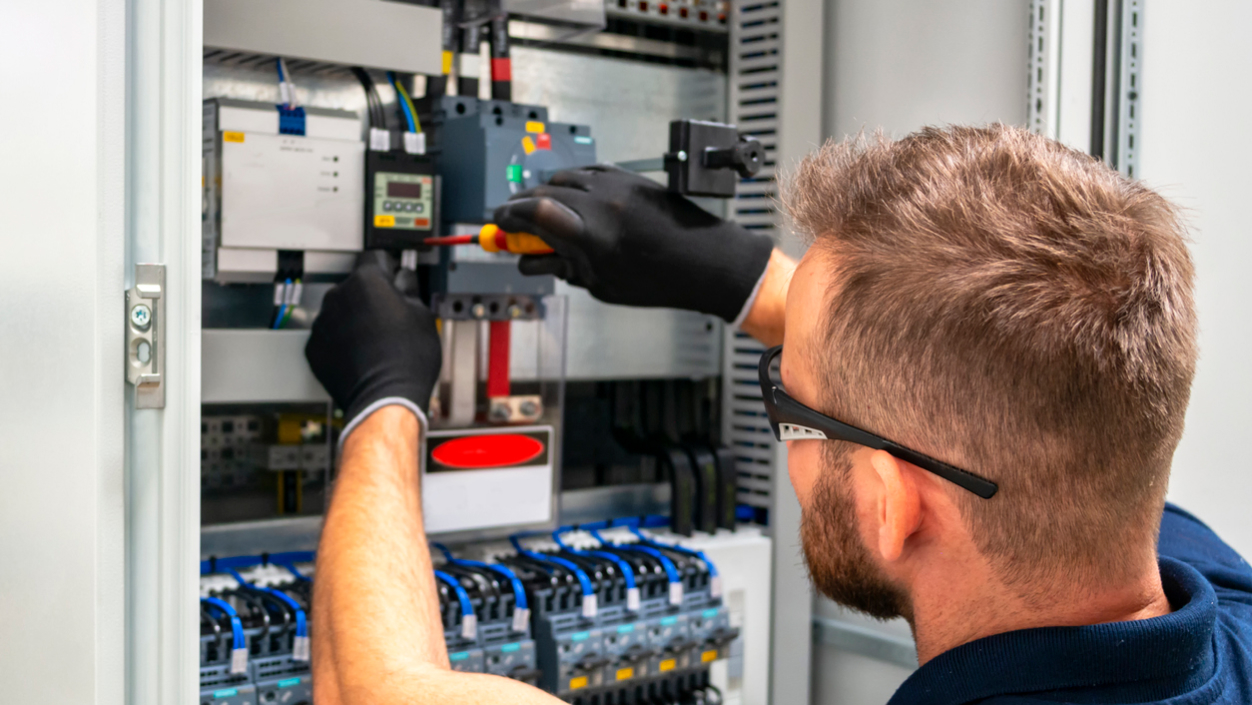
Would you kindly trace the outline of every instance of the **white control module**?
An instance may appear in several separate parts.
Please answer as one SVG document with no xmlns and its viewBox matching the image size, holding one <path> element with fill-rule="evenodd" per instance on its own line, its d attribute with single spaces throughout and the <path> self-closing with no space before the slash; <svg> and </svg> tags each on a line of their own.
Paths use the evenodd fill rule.
<svg viewBox="0 0 1252 705">
<path fill-rule="evenodd" d="M 224 282 L 270 282 L 278 268 L 279 250 L 304 252 L 304 270 L 311 273 L 347 271 L 363 243 L 364 155 L 360 121 L 356 113 L 305 107 L 297 124 L 304 134 L 289 134 L 291 121 L 281 119 L 278 107 L 268 104 L 214 98 L 205 102 L 203 143 L 205 179 L 203 234 L 204 277 Z"/>
</svg>

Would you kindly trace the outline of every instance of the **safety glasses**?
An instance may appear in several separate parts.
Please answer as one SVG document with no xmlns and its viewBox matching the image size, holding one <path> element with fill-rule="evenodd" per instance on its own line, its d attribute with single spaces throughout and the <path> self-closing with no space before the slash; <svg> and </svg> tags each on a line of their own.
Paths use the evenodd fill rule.
<svg viewBox="0 0 1252 705">
<path fill-rule="evenodd" d="M 782 352 L 782 345 L 767 350 L 762 356 L 759 367 L 760 384 L 768 417 L 776 438 L 780 441 L 807 439 L 842 440 L 885 451 L 898 458 L 937 475 L 985 499 L 989 499 L 997 493 L 998 485 L 978 476 L 902 446 L 882 437 L 834 419 L 806 406 L 789 396 L 772 374 L 773 362 Z"/>
</svg>

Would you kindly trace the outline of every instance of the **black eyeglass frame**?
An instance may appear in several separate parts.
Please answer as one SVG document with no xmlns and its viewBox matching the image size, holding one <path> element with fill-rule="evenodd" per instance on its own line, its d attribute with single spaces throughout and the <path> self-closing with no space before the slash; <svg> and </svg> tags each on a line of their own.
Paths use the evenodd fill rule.
<svg viewBox="0 0 1252 705">
<path fill-rule="evenodd" d="M 776 439 L 780 441 L 810 439 L 841 440 L 887 452 L 896 457 L 937 475 L 985 499 L 993 497 L 999 489 L 997 484 L 976 475 L 900 445 L 890 440 L 840 421 L 815 410 L 795 400 L 785 390 L 770 379 L 769 370 L 774 359 L 782 353 L 782 345 L 768 349 L 762 356 L 759 368 L 760 385 L 767 414 Z"/>
</svg>

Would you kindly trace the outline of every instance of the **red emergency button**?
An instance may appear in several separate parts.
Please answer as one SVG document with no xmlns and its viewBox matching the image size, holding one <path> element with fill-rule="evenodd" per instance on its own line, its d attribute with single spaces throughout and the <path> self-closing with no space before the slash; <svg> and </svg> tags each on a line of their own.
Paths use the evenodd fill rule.
<svg viewBox="0 0 1252 705">
<path fill-rule="evenodd" d="M 519 465 L 539 457 L 545 449 L 542 442 L 532 437 L 518 434 L 486 434 L 456 438 L 445 442 L 432 449 L 431 456 L 434 461 L 447 467 L 462 469 L 485 469 Z"/>
<path fill-rule="evenodd" d="M 536 136 L 536 148 L 542 150 L 551 150 L 551 135 L 548 133 L 541 133 Z"/>
</svg>

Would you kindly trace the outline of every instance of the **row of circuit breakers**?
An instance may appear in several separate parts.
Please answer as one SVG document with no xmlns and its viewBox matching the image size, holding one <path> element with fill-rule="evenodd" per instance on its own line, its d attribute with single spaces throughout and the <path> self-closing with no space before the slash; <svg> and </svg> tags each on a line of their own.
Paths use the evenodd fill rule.
<svg viewBox="0 0 1252 705">
<path fill-rule="evenodd" d="M 436 562 L 435 574 L 449 660 L 454 670 L 494 674 L 533 684 L 573 704 L 588 705 L 706 702 L 712 662 L 722 659 L 740 632 L 730 624 L 716 567 L 703 553 L 670 543 L 674 535 L 641 530 L 638 522 L 609 526 L 604 523 L 556 533 L 541 540 L 531 537 L 474 547 L 474 560 L 440 546 L 444 559 Z M 313 695 L 309 658 L 309 612 L 313 575 L 312 553 L 286 553 L 207 560 L 201 565 L 200 688 L 202 705 L 310 704 Z"/>
</svg>

